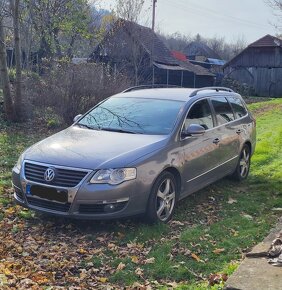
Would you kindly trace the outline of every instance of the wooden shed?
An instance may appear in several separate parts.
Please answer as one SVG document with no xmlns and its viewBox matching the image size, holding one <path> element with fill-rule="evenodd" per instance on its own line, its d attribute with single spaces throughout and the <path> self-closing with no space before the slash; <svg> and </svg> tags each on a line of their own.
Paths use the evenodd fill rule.
<svg viewBox="0 0 282 290">
<path fill-rule="evenodd" d="M 103 39 L 93 51 L 90 57 L 90 61 L 102 62 L 113 68 L 113 69 L 126 74 L 131 77 L 135 85 L 142 84 L 161 84 L 176 85 L 186 87 L 191 87 L 212 86 L 214 83 L 214 75 L 206 69 L 200 66 L 194 65 L 187 61 L 182 61 L 173 56 L 173 55 L 157 35 L 150 28 L 136 24 L 136 23 L 122 19 L 118 19 L 113 23 Z"/>
<path fill-rule="evenodd" d="M 282 97 L 282 40 L 276 37 L 270 35 L 266 35 L 250 45 L 239 54 L 227 63 L 224 67 L 225 76 L 234 79 L 243 84 L 246 84 L 254 89 L 256 95 L 259 96 Z"/>
</svg>

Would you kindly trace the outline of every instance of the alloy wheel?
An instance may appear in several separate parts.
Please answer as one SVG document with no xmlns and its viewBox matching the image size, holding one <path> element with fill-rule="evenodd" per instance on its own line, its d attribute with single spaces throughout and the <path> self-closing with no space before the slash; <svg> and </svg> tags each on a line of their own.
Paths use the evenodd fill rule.
<svg viewBox="0 0 282 290">
<path fill-rule="evenodd" d="M 160 220 L 164 222 L 168 220 L 170 217 L 175 205 L 176 195 L 176 191 L 174 182 L 169 178 L 167 178 L 163 180 L 163 181 L 160 185 L 157 192 L 156 199 L 156 212 L 159 219 Z"/>
<path fill-rule="evenodd" d="M 242 152 L 241 154 L 240 161 L 240 174 L 242 178 L 245 178 L 248 174 L 250 163 L 250 155 L 249 151 L 247 147 L 245 147 Z"/>
</svg>

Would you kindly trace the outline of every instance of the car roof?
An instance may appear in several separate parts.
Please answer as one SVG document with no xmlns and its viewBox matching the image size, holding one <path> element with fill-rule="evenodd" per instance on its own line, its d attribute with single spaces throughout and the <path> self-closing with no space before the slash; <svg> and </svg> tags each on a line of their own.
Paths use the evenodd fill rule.
<svg viewBox="0 0 282 290">
<path fill-rule="evenodd" d="M 157 99 L 170 100 L 187 102 L 193 97 L 207 96 L 211 94 L 220 94 L 220 96 L 224 92 L 224 95 L 229 95 L 233 91 L 217 91 L 214 89 L 208 88 L 204 89 L 188 88 L 151 88 L 149 89 L 142 89 L 138 90 L 126 91 L 115 95 L 112 97 L 119 98 L 136 98 Z M 234 91 L 233 94 L 234 96 Z"/>
</svg>

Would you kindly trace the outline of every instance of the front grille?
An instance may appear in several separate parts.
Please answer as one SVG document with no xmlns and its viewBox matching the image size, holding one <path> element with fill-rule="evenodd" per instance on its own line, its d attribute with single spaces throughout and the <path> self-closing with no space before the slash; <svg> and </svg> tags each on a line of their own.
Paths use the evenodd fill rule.
<svg viewBox="0 0 282 290">
<path fill-rule="evenodd" d="M 105 210 L 105 206 L 108 206 L 105 204 L 81 204 L 79 207 L 79 213 L 84 214 L 98 214 L 111 213 L 120 211 L 126 206 L 127 202 L 121 202 L 117 203 L 113 203 L 114 208 L 115 209 L 111 211 Z"/>
<path fill-rule="evenodd" d="M 68 212 L 70 208 L 71 204 L 69 203 L 59 203 L 50 201 L 42 200 L 30 197 L 27 197 L 27 200 L 30 205 L 46 209 L 62 212 Z"/>
<path fill-rule="evenodd" d="M 24 199 L 23 193 L 19 191 L 15 191 L 17 198 L 23 201 Z"/>
<path fill-rule="evenodd" d="M 54 180 L 50 182 L 45 181 L 44 176 L 45 171 L 50 167 L 26 162 L 24 167 L 25 175 L 25 176 L 27 180 L 39 183 L 62 187 L 74 187 L 79 184 L 84 177 L 89 173 L 85 171 L 72 170 L 68 169 L 57 168 L 54 166 L 56 173 Z"/>
</svg>

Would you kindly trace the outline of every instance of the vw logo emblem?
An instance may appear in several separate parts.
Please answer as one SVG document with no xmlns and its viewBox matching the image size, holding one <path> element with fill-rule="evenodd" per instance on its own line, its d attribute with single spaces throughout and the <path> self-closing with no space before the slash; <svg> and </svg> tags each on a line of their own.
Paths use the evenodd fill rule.
<svg viewBox="0 0 282 290">
<path fill-rule="evenodd" d="M 51 168 L 49 168 L 45 171 L 44 176 L 45 181 L 50 182 L 54 180 L 55 176 L 55 170 Z"/>
</svg>

